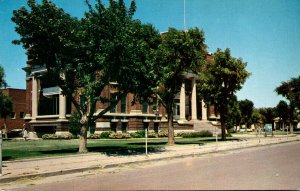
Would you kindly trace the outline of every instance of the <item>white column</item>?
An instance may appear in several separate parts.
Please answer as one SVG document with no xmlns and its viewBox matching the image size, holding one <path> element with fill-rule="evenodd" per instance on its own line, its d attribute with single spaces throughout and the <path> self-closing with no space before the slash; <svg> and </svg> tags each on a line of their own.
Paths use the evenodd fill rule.
<svg viewBox="0 0 300 191">
<path fill-rule="evenodd" d="M 203 98 L 201 102 L 202 102 L 201 106 L 202 104 L 201 108 L 202 106 L 202 120 L 205 121 L 207 120 L 207 109 L 209 108 L 205 107 L 205 104 Z"/>
<path fill-rule="evenodd" d="M 192 120 L 197 120 L 197 101 L 196 88 L 196 84 L 195 80 L 196 81 L 194 77 L 192 80 L 192 91 L 191 104 Z"/>
<path fill-rule="evenodd" d="M 185 83 L 183 82 L 181 87 L 180 96 L 180 120 L 186 120 L 185 115 Z"/>
<path fill-rule="evenodd" d="M 31 92 L 32 96 L 32 119 L 35 120 L 38 114 L 38 89 L 37 80 L 33 75 L 32 80 L 32 94 Z"/>
<path fill-rule="evenodd" d="M 65 119 L 66 117 L 66 96 L 62 95 L 62 90 L 60 90 L 59 99 L 59 119 Z"/>
</svg>

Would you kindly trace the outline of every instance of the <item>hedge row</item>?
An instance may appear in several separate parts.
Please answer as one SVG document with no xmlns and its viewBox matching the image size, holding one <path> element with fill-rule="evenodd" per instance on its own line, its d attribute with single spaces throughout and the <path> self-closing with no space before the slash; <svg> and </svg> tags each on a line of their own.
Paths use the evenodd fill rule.
<svg viewBox="0 0 300 191">
<path fill-rule="evenodd" d="M 184 138 L 189 138 L 204 137 L 212 137 L 213 135 L 213 133 L 209 131 L 201 131 L 197 132 L 178 132 L 176 136 Z"/>
<path fill-rule="evenodd" d="M 42 137 L 42 139 L 69 139 L 76 138 L 70 133 L 61 135 L 51 134 L 44 134 Z"/>
<path fill-rule="evenodd" d="M 99 134 L 90 134 L 87 139 L 119 139 L 138 138 L 144 138 L 145 136 L 145 132 L 143 131 L 139 131 L 131 133 L 125 133 L 109 131 L 106 131 Z M 211 137 L 213 136 L 212 132 L 208 131 L 202 131 L 198 132 L 179 132 L 174 136 L 179 137 L 186 138 L 205 137 Z M 69 139 L 76 138 L 71 133 L 69 134 L 64 135 L 46 134 L 41 137 L 44 139 Z M 157 133 L 153 131 L 149 131 L 148 134 L 148 138 L 168 137 L 168 130 L 162 130 Z"/>
</svg>

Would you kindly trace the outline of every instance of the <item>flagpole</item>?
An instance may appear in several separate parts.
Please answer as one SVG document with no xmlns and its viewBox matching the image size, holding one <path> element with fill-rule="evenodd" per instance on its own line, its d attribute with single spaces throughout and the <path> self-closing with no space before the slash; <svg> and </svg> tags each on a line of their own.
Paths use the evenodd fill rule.
<svg viewBox="0 0 300 191">
<path fill-rule="evenodd" d="M 187 0 L 184 0 L 184 31 L 186 31 L 186 12 L 185 8 L 186 10 L 186 4 L 185 6 L 186 2 L 185 1 Z"/>
</svg>

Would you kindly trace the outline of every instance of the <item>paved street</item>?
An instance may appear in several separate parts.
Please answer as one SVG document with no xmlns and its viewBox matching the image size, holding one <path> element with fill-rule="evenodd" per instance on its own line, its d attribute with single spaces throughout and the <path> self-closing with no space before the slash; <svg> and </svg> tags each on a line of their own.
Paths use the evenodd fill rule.
<svg viewBox="0 0 300 191">
<path fill-rule="evenodd" d="M 61 177 L 46 183 L 35 185 L 34 181 L 28 186 L 14 190 L 102 190 L 114 189 L 121 190 L 135 190 L 139 189 L 154 190 L 161 189 L 159 190 L 192 189 L 196 190 L 207 189 L 287 189 L 300 190 L 300 142 L 293 142 L 287 143 L 233 151 L 226 151 L 216 154 L 209 154 L 201 157 L 187 158 L 157 162 L 153 162 L 146 165 L 137 165 L 111 170 L 104 170 L 95 172 L 91 175 L 69 178 L 64 179 Z"/>
</svg>

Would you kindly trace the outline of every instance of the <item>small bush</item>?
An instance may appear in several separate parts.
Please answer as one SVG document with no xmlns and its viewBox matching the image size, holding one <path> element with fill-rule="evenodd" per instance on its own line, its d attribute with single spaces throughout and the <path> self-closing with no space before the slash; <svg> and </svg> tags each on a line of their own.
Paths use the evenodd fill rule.
<svg viewBox="0 0 300 191">
<path fill-rule="evenodd" d="M 236 133 L 236 130 L 233 128 L 229 129 L 227 131 L 229 134 Z"/>
<path fill-rule="evenodd" d="M 183 137 L 181 136 L 187 133 L 188 132 L 180 131 L 182 132 L 177 132 L 175 135 L 175 137 Z"/>
<path fill-rule="evenodd" d="M 44 140 L 49 139 L 59 139 L 57 140 L 62 139 L 72 139 L 73 137 L 74 136 L 70 133 L 61 135 L 51 134 L 44 134 L 42 137 L 42 139 L 46 139 Z"/>
<path fill-rule="evenodd" d="M 111 134 L 116 132 L 110 131 L 105 131 L 100 134 L 100 138 L 104 139 L 108 139 Z"/>
<path fill-rule="evenodd" d="M 157 138 L 158 136 L 158 134 L 153 131 L 149 131 L 148 134 L 148 138 Z"/>
<path fill-rule="evenodd" d="M 161 130 L 160 132 L 159 130 L 158 137 L 168 137 L 168 130 Z"/>
<path fill-rule="evenodd" d="M 118 132 L 116 133 L 111 133 L 109 136 L 110 139 L 125 139 L 130 138 L 130 134 L 126 133 L 122 133 Z"/>
<path fill-rule="evenodd" d="M 90 134 L 88 137 L 88 139 L 100 139 L 101 137 L 101 135 L 99 134 Z"/>
<path fill-rule="evenodd" d="M 130 136 L 133 138 L 144 138 L 145 136 L 145 131 L 139 130 L 141 131 L 135 131 L 137 132 L 130 133 Z"/>
<path fill-rule="evenodd" d="M 197 132 L 181 132 L 177 133 L 177 136 L 179 136 L 183 138 L 189 138 L 204 137 L 212 137 L 213 135 L 213 133 L 209 131 L 201 131 Z"/>
</svg>

